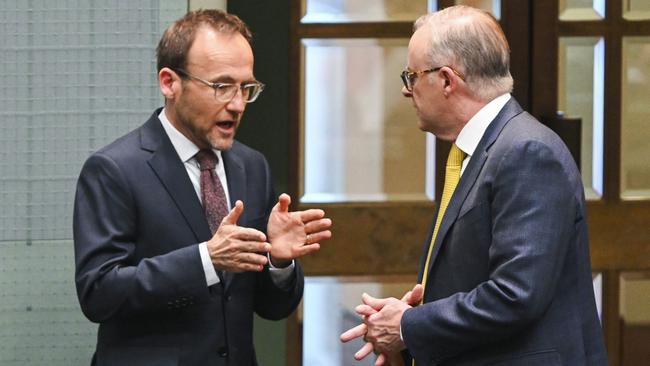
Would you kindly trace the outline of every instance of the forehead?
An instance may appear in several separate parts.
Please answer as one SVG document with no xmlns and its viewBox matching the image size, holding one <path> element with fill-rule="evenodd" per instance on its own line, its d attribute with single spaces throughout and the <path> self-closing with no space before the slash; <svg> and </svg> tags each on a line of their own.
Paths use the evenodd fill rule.
<svg viewBox="0 0 650 366">
<path fill-rule="evenodd" d="M 203 26 L 197 32 L 196 37 L 188 53 L 187 63 L 189 68 L 211 73 L 209 74 L 228 72 L 228 71 L 236 73 L 233 77 L 241 76 L 244 72 L 252 75 L 253 65 L 253 52 L 247 40 L 238 32 L 228 33 L 217 31 L 209 27 Z"/>
<path fill-rule="evenodd" d="M 428 59 L 428 53 L 430 34 L 428 27 L 424 25 L 417 30 L 412 36 L 409 42 L 408 51 L 408 64 L 410 68 L 417 67 L 421 67 L 427 65 Z"/>
</svg>

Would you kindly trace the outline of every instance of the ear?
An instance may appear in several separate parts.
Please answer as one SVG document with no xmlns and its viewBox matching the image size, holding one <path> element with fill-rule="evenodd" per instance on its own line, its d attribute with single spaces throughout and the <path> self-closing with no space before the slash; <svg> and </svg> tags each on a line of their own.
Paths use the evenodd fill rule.
<svg viewBox="0 0 650 366">
<path fill-rule="evenodd" d="M 159 87 L 163 96 L 164 96 L 165 100 L 173 100 L 180 93 L 181 89 L 181 80 L 175 72 L 168 68 L 164 67 L 159 71 L 158 75 Z"/>
<path fill-rule="evenodd" d="M 459 78 L 457 74 L 450 68 L 445 66 L 440 69 L 439 73 L 440 77 L 444 79 L 444 92 L 445 96 L 447 96 L 454 92 L 459 86 Z"/>
</svg>

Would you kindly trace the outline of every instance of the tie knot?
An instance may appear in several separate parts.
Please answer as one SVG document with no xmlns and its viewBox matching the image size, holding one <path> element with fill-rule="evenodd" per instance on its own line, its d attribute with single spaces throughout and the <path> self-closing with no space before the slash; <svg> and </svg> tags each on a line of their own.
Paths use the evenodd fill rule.
<svg viewBox="0 0 650 366">
<path fill-rule="evenodd" d="M 207 149 L 203 149 L 198 152 L 195 156 L 199 164 L 201 170 L 213 170 L 218 162 L 218 158 L 212 150 Z"/>
<path fill-rule="evenodd" d="M 459 167 L 463 164 L 462 163 L 466 156 L 466 154 L 454 143 L 450 149 L 447 161 L 447 166 L 455 166 Z"/>
</svg>

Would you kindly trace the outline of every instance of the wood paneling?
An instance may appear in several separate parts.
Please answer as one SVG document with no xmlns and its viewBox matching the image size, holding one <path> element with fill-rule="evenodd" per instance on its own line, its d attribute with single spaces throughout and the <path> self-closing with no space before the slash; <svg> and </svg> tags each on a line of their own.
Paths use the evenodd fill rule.
<svg viewBox="0 0 650 366">
<path fill-rule="evenodd" d="M 636 270 L 645 270 L 650 268 L 650 205 L 646 202 L 620 202 L 613 204 L 607 204 L 603 202 L 589 202 L 588 211 L 592 266 L 599 269 Z"/>
<path fill-rule="evenodd" d="M 334 220 L 333 238 L 322 244 L 321 249 L 317 255 L 308 256 L 301 260 L 308 275 L 334 275 L 339 276 L 383 274 L 416 274 L 423 247 L 434 213 L 434 203 L 382 203 L 357 205 L 349 204 L 314 206 L 324 209 L 329 217 Z M 310 208 L 304 204 L 301 208 Z"/>
</svg>

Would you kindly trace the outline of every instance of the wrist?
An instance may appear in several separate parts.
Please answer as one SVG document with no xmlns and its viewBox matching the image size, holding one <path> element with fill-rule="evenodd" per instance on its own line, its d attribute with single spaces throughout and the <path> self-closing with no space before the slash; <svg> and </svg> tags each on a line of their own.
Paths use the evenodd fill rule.
<svg viewBox="0 0 650 366">
<path fill-rule="evenodd" d="M 276 268 L 285 268 L 289 266 L 292 262 L 291 260 L 282 260 L 274 259 L 269 252 L 268 254 L 267 252 L 267 256 L 269 263 L 270 266 Z"/>
</svg>

